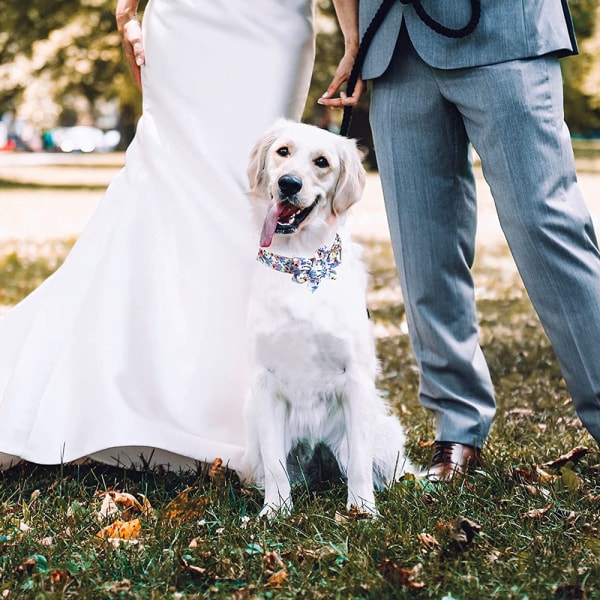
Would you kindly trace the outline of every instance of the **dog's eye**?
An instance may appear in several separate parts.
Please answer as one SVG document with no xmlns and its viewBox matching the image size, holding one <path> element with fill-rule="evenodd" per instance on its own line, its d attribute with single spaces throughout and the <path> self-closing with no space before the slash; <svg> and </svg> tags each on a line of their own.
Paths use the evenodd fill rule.
<svg viewBox="0 0 600 600">
<path fill-rule="evenodd" d="M 289 155 L 289 148 L 285 146 L 283 146 L 276 151 L 278 155 L 284 157 L 288 155 Z"/>
<path fill-rule="evenodd" d="M 314 164 L 320 168 L 325 168 L 329 167 L 329 163 L 325 157 L 321 156 L 316 159 L 315 158 Z"/>
</svg>

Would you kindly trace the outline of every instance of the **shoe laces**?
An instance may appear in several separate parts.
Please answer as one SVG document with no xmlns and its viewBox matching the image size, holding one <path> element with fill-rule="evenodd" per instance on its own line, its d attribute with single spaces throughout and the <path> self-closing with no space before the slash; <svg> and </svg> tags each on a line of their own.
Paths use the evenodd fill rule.
<svg viewBox="0 0 600 600">
<path fill-rule="evenodd" d="M 436 442 L 434 446 L 434 450 L 431 461 L 431 464 L 434 465 L 442 463 L 448 463 L 452 462 L 452 454 L 455 443 L 451 442 Z"/>
</svg>

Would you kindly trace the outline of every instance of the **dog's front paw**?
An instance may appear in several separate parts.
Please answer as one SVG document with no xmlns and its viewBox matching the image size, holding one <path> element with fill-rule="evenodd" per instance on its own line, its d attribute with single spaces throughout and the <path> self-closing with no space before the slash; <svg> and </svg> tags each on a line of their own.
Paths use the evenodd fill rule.
<svg viewBox="0 0 600 600">
<path fill-rule="evenodd" d="M 275 501 L 269 501 L 265 500 L 263 508 L 259 514 L 259 518 L 273 519 L 277 517 L 281 517 L 290 516 L 292 509 L 292 503 L 291 499 L 284 499 L 280 498 Z"/>
</svg>

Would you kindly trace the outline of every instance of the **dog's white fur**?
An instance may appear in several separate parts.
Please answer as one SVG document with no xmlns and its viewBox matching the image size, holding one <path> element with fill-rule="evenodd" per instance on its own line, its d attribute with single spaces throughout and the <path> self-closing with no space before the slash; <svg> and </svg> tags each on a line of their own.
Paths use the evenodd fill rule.
<svg viewBox="0 0 600 600">
<path fill-rule="evenodd" d="M 258 227 L 262 226 L 270 206 L 282 198 L 278 183 L 283 174 L 301 178 L 302 186 L 292 200 L 298 207 L 306 207 L 318 200 L 317 205 L 295 234 L 274 234 L 270 251 L 289 257 L 312 257 L 318 248 L 331 245 L 337 231 L 342 239 L 342 261 L 337 270 L 337 280 L 324 279 L 313 294 L 307 286 L 291 281 L 291 276 L 257 263 L 250 300 L 249 327 L 251 346 L 252 384 L 246 407 L 247 449 L 245 457 L 249 477 L 265 490 L 263 515 L 272 516 L 292 509 L 291 486 L 286 466 L 288 454 L 295 444 L 304 440 L 313 446 L 321 441 L 330 448 L 348 482 L 347 504 L 375 514 L 374 487 L 380 487 L 400 476 L 403 470 L 414 470 L 404 456 L 405 435 L 400 424 L 376 390 L 375 381 L 378 366 L 372 330 L 365 303 L 367 275 L 360 257 L 360 248 L 351 242 L 344 228 L 348 209 L 360 198 L 366 181 L 360 153 L 354 141 L 309 125 L 280 120 L 254 145 L 248 170 L 252 208 Z"/>
</svg>

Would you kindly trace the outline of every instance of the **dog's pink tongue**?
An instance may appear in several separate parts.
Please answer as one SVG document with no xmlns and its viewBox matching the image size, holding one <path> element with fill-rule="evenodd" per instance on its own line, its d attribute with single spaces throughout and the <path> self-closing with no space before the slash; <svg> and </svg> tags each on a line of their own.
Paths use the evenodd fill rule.
<svg viewBox="0 0 600 600">
<path fill-rule="evenodd" d="M 268 247 L 272 244 L 272 239 L 275 233 L 279 217 L 284 210 L 284 204 L 273 200 L 269 208 L 263 224 L 260 239 L 260 247 Z"/>
</svg>

